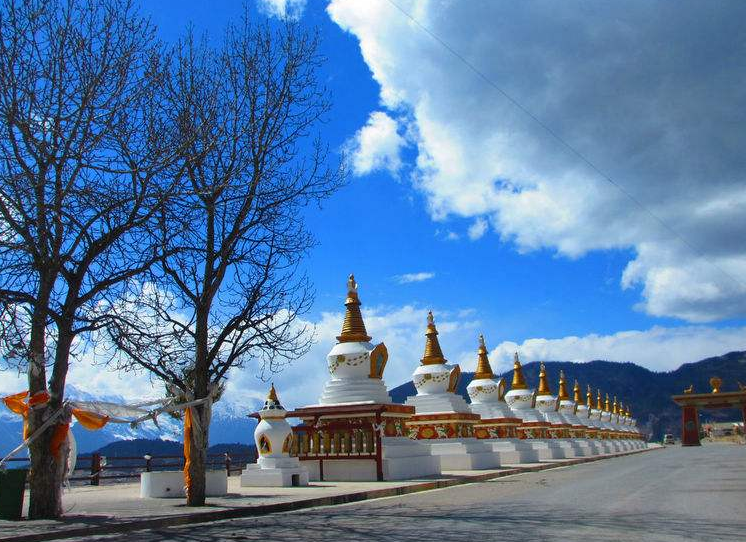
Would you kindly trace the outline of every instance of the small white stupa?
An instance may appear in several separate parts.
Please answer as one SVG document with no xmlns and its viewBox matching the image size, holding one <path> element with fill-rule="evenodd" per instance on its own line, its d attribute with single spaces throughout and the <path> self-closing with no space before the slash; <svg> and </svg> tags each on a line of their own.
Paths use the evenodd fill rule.
<svg viewBox="0 0 746 542">
<path fill-rule="evenodd" d="M 469 470 L 495 468 L 500 467 L 500 454 L 493 452 L 492 447 L 474 438 L 474 424 L 480 420 L 479 415 L 473 413 L 464 399 L 457 391 L 457 387 L 461 373 L 459 365 L 449 365 L 444 357 L 437 337 L 438 335 L 432 312 L 428 312 L 427 320 L 426 341 L 425 350 L 421 363 L 413 373 L 413 382 L 418 394 L 407 398 L 405 405 L 415 407 L 415 415 L 407 423 L 411 437 L 428 443 L 433 454 L 440 457 L 442 470 Z"/>
<path fill-rule="evenodd" d="M 287 412 L 280 403 L 273 384 L 263 407 L 258 413 L 260 420 L 254 432 L 254 437 L 257 450 L 259 456 L 256 464 L 247 465 L 241 475 L 240 482 L 241 487 L 257 486 L 272 487 L 307 486 L 309 479 L 308 470 L 300 464 L 298 458 L 289 456 L 292 439 L 292 430 L 286 419 Z"/>
<path fill-rule="evenodd" d="M 540 363 L 539 384 L 536 394 L 535 404 L 537 409 L 541 412 L 545 420 L 551 425 L 549 432 L 552 438 L 549 442 L 550 448 L 556 447 L 562 449 L 560 456 L 560 452 L 556 452 L 554 457 L 572 458 L 582 452 L 568 438 L 571 425 L 558 411 L 559 403 L 558 397 L 552 394 L 547 378 L 545 366 L 543 362 Z"/>
<path fill-rule="evenodd" d="M 514 368 L 511 389 L 505 395 L 505 400 L 516 417 L 520 418 L 522 422 L 518 429 L 519 438 L 526 440 L 538 454 L 540 460 L 566 457 L 563 450 L 555 445 L 550 446 L 551 439 L 547 437 L 550 425 L 544 418 L 543 414 L 535 408 L 536 400 L 536 395 L 534 390 L 528 388 L 523 373 L 517 351 L 514 355 Z"/>
<path fill-rule="evenodd" d="M 611 441 L 608 435 L 608 429 L 602 421 L 603 405 L 600 389 L 597 389 L 597 395 L 595 404 L 595 408 L 592 394 L 589 387 L 588 403 L 589 415 L 589 421 L 597 433 L 598 443 L 603 453 L 610 453 L 614 451 Z"/>
<path fill-rule="evenodd" d="M 592 446 L 586 435 L 586 427 L 576 414 L 577 406 L 577 401 L 580 397 L 580 387 L 576 379 L 574 385 L 574 398 L 571 399 L 567 390 L 566 382 L 564 372 L 560 370 L 560 376 L 558 390 L 558 412 L 569 425 L 570 441 L 574 447 L 577 456 L 587 456 L 596 455 L 598 452 L 596 448 Z"/>
<path fill-rule="evenodd" d="M 598 437 L 598 428 L 593 423 L 590 417 L 592 409 L 592 394 L 590 386 L 587 387 L 587 395 L 585 400 L 583 397 L 581 388 L 576 379 L 574 390 L 574 399 L 576 406 L 575 415 L 585 428 L 586 439 L 594 455 L 603 454 L 603 448 Z"/>
<path fill-rule="evenodd" d="M 617 401 L 617 397 L 614 396 L 612 411 L 612 423 L 619 435 L 619 441 L 625 450 L 631 450 L 635 448 L 630 438 L 624 423 L 623 411 L 621 403 Z"/>
<path fill-rule="evenodd" d="M 612 448 L 612 451 L 617 452 L 623 451 L 623 447 L 618 438 L 618 432 L 611 421 L 612 415 L 610 398 L 608 393 L 606 393 L 604 407 L 601 413 L 601 422 L 609 437 L 609 442 Z"/>
<path fill-rule="evenodd" d="M 539 461 L 539 455 L 527 442 L 517 438 L 516 428 L 521 422 L 510 409 L 504 399 L 506 384 L 503 378 L 496 379 L 491 367 L 483 335 L 479 335 L 479 340 L 477 369 L 472 380 L 466 388 L 471 401 L 470 408 L 473 413 L 480 415 L 481 419 L 475 426 L 474 433 L 477 438 L 492 446 L 493 451 L 499 452 L 501 465 L 505 465 L 525 463 L 535 463 Z"/>
<path fill-rule="evenodd" d="M 598 455 L 599 449 L 590 435 L 593 432 L 589 430 L 588 410 L 582 395 L 581 388 L 577 380 L 575 380 L 573 390 L 573 399 L 562 397 L 565 390 L 564 373 L 560 374 L 560 403 L 559 410 L 563 417 L 572 425 L 573 439 L 586 449 L 585 455 Z"/>
</svg>

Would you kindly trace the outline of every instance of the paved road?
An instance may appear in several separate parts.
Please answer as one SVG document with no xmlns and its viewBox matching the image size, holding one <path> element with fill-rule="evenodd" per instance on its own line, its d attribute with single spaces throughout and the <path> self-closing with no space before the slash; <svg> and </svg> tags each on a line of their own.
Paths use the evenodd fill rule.
<svg viewBox="0 0 746 542">
<path fill-rule="evenodd" d="M 188 542 L 260 540 L 265 541 L 303 540 L 310 542 L 340 542 L 350 540 L 364 540 L 368 542 L 422 542 L 426 540 L 484 542 L 493 540 L 524 541 L 675 541 L 686 540 L 721 541 L 746 539 L 746 446 L 711 445 L 698 448 L 671 447 L 638 455 L 495 480 L 490 482 L 342 506 L 321 508 L 262 517 L 131 533 L 125 540 L 141 542 L 161 541 Z M 120 540 L 125 538 L 117 535 L 84 540 Z"/>
</svg>

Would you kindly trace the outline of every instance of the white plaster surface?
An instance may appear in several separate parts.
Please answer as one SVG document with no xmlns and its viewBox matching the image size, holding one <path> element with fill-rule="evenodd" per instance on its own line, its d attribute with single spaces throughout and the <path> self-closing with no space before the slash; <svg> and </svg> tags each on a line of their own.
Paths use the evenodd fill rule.
<svg viewBox="0 0 746 542">
<path fill-rule="evenodd" d="M 156 472 L 145 472 L 141 473 L 140 484 L 140 498 L 168 498 L 185 497 L 185 484 L 183 471 L 160 471 Z M 226 495 L 227 491 L 227 472 L 224 470 L 208 470 L 206 473 L 206 495 L 209 497 L 218 497 Z"/>
</svg>

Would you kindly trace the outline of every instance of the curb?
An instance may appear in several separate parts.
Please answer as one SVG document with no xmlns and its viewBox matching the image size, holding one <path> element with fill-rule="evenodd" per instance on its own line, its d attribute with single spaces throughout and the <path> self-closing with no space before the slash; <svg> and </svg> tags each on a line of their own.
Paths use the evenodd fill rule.
<svg viewBox="0 0 746 542">
<path fill-rule="evenodd" d="M 610 455 L 584 457 L 524 467 L 517 466 L 496 472 L 472 475 L 466 475 L 405 486 L 368 490 L 326 497 L 318 497 L 281 503 L 230 508 L 214 511 L 197 512 L 96 526 L 85 527 L 0 538 L 0 542 L 38 542 L 73 538 L 85 536 L 106 535 L 135 531 L 258 516 L 324 506 L 334 506 L 381 498 L 398 496 L 474 483 L 478 483 L 513 475 L 540 471 L 632 455 L 660 449 L 656 447 L 622 452 Z"/>
</svg>

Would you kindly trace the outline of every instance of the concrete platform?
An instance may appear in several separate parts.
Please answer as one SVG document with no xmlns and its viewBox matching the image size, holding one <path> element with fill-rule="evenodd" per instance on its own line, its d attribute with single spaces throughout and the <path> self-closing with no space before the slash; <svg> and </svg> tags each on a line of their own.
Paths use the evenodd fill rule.
<svg viewBox="0 0 746 542">
<path fill-rule="evenodd" d="M 64 519 L 59 521 L 0 521 L 0 542 L 33 542 L 45 540 L 74 539 L 86 536 L 122 533 L 138 530 L 255 516 L 321 506 L 329 506 L 480 482 L 517 474 L 566 466 L 645 452 L 656 448 L 582 458 L 546 461 L 532 464 L 506 465 L 497 470 L 447 472 L 437 477 L 403 481 L 379 482 L 315 482 L 306 487 L 266 488 L 240 487 L 238 476 L 228 478 L 228 496 L 207 499 L 207 506 L 200 508 L 186 508 L 183 499 L 142 499 L 139 495 L 139 484 L 135 483 L 75 487 L 63 495 Z"/>
</svg>

